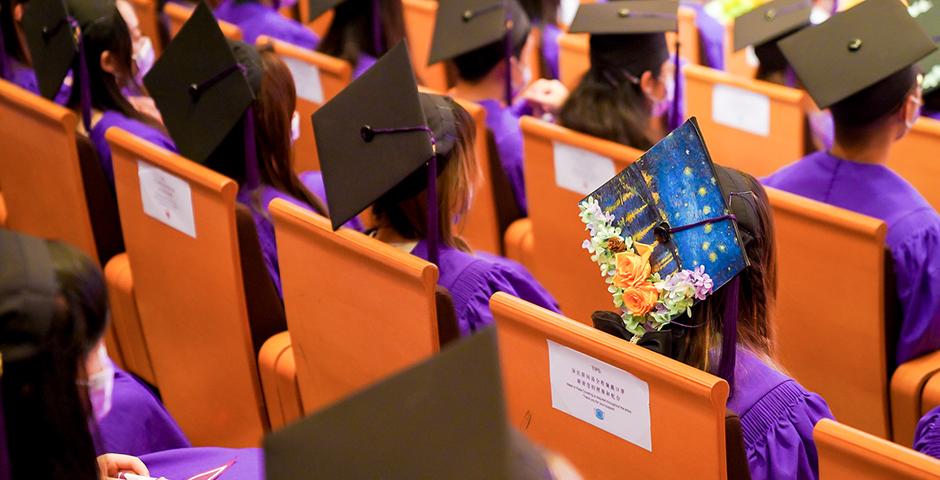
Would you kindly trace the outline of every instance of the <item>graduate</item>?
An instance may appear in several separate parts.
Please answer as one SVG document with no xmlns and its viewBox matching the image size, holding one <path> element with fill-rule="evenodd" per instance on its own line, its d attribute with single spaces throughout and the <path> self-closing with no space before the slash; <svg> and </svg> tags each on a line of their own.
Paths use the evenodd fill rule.
<svg viewBox="0 0 940 480">
<path fill-rule="evenodd" d="M 940 216 L 910 184 L 886 166 L 893 144 L 905 135 L 917 119 L 922 101 L 918 74 L 914 63 L 936 50 L 932 41 L 909 15 L 903 4 L 894 0 L 870 0 L 833 17 L 824 24 L 806 29 L 779 42 L 781 49 L 819 107 L 831 109 L 835 123 L 835 143 L 831 149 L 810 155 L 765 178 L 763 184 L 886 221 L 888 230 L 886 241 L 894 266 L 902 316 L 895 358 L 897 365 L 940 348 Z M 870 29 L 873 24 L 880 25 L 876 32 Z"/>
<path fill-rule="evenodd" d="M 29 0 L 0 0 L 0 45 L 0 78 L 15 84 L 35 94 L 40 95 L 39 82 L 33 69 L 30 52 L 27 46 L 26 35 L 22 22 Z M 60 89 L 51 99 L 60 104 L 65 104 L 68 100 L 71 90 L 72 77 L 68 76 L 61 85 Z"/>
<path fill-rule="evenodd" d="M 739 416 L 752 480 L 776 478 L 817 479 L 819 465 L 812 430 L 821 418 L 833 418 L 825 401 L 782 372 L 772 357 L 772 315 L 777 281 L 773 223 L 766 193 L 756 179 L 742 172 L 711 164 L 693 118 L 658 144 L 616 178 L 590 195 L 582 205 L 582 218 L 592 233 L 586 244 L 599 263 L 612 261 L 615 265 L 608 275 L 615 302 L 622 312 L 596 312 L 593 316 L 595 327 L 727 380 L 732 388 L 727 407 Z M 633 192 L 620 208 L 611 202 L 624 197 L 625 192 Z M 626 215 L 639 205 L 646 205 L 636 216 Z M 613 231 L 611 225 L 623 226 Z"/>
<path fill-rule="evenodd" d="M 503 291 L 555 311 L 559 309 L 551 295 L 520 265 L 507 259 L 473 253 L 454 229 L 454 225 L 467 210 L 479 173 L 473 148 L 474 124 L 468 113 L 449 97 L 418 93 L 405 42 L 392 50 L 367 72 L 314 114 L 313 119 L 319 156 L 326 186 L 327 200 L 335 229 L 371 205 L 375 229 L 368 233 L 378 239 L 439 266 L 439 284 L 451 292 L 461 334 L 469 334 L 493 322 L 488 299 L 497 291 Z"/>
<path fill-rule="evenodd" d="M 813 7 L 811 0 L 776 0 L 760 6 L 736 18 L 734 25 L 734 50 L 740 50 L 751 46 L 759 63 L 755 79 L 793 88 L 804 88 L 801 84 L 777 44 L 782 39 L 810 26 Z M 831 115 L 827 110 L 807 112 L 804 129 L 806 131 L 804 149 L 805 153 L 832 148 L 834 129 Z"/>
<path fill-rule="evenodd" d="M 521 216 L 527 216 L 523 163 L 522 133 L 519 124 L 519 117 L 528 111 L 525 102 L 514 104 L 514 99 L 530 81 L 530 71 L 526 65 L 523 53 L 530 31 L 529 18 L 516 0 L 495 4 L 487 0 L 468 0 L 464 1 L 442 2 L 438 8 L 429 64 L 450 60 L 456 70 L 457 78 L 450 95 L 480 104 L 486 111 L 486 124 L 493 137 L 502 167 L 511 189 Z"/>
<path fill-rule="evenodd" d="M 572 33 L 590 33 L 590 54 L 591 66 L 560 108 L 558 122 L 563 126 L 590 135 L 641 150 L 648 150 L 669 131 L 669 110 L 675 106 L 675 63 L 670 57 L 667 46 L 665 32 L 677 30 L 677 1 L 640 0 L 581 5 L 570 29 Z"/>
<path fill-rule="evenodd" d="M 214 13 L 218 19 L 234 24 L 241 29 L 246 43 L 254 45 L 258 36 L 265 35 L 305 49 L 313 50 L 317 48 L 320 40 L 315 33 L 296 20 L 285 17 L 278 12 L 279 8 L 288 8 L 296 4 L 296 0 L 281 2 L 277 0 L 223 0 L 215 9 Z"/>
<path fill-rule="evenodd" d="M 405 34 L 401 0 L 313 0 L 311 4 L 310 18 L 316 18 L 332 8 L 334 15 L 329 28 L 316 51 L 344 60 L 353 66 L 353 78 L 357 78 L 374 64 L 376 60 L 404 38 Z"/>
<path fill-rule="evenodd" d="M 181 154 L 235 180 L 239 184 L 238 202 L 248 207 L 254 219 L 267 269 L 278 293 L 281 289 L 274 231 L 267 208 L 272 199 L 281 198 L 325 216 L 328 210 L 316 194 L 324 191 L 321 178 L 316 175 L 307 176 L 304 183 L 294 172 L 290 143 L 299 136 L 299 119 L 296 115 L 296 91 L 289 69 L 269 47 L 253 47 L 242 42 L 226 40 L 206 4 L 200 4 L 145 80 L 166 120 L 167 127 L 179 145 Z M 362 228 L 354 221 L 352 226 Z"/>
<path fill-rule="evenodd" d="M 260 479 L 260 451 L 256 449 L 235 450 L 208 448 L 188 448 L 166 451 L 153 455 L 155 462 L 114 452 L 96 456 L 96 442 L 110 448 L 118 440 L 113 433 L 124 433 L 127 437 L 121 444 L 137 450 L 189 446 L 176 426 L 174 433 L 161 426 L 170 418 L 149 392 L 121 399 L 128 386 L 143 389 L 137 382 L 125 383 L 126 374 L 116 369 L 112 388 L 102 372 L 91 373 L 89 359 L 98 354 L 98 345 L 107 323 L 107 295 L 102 272 L 88 257 L 73 247 L 0 229 L 0 260 L 5 268 L 0 271 L 0 353 L 3 361 L 0 427 L 0 437 L 6 436 L 9 463 L 0 461 L 0 467 L 9 467 L 12 478 L 76 478 L 92 480 L 117 478 L 120 472 L 159 476 L 180 472 L 191 473 L 182 478 L 222 466 L 232 458 L 238 458 L 240 465 L 232 465 L 225 479 Z M 111 426 L 98 420 L 107 408 L 109 396 L 111 407 L 105 418 L 129 407 L 117 420 L 121 425 Z"/>
<path fill-rule="evenodd" d="M 84 131 L 95 146 L 101 166 L 108 179 L 113 183 L 114 177 L 110 146 L 105 139 L 106 130 L 116 126 L 165 149 L 175 151 L 174 143 L 158 120 L 137 110 L 124 94 L 124 90 L 135 85 L 137 66 L 133 59 L 133 45 L 128 27 L 113 0 L 68 0 L 66 12 L 58 0 L 31 0 L 24 17 L 30 50 L 43 96 L 50 99 L 58 92 L 68 70 L 78 71 L 66 106 L 81 113 Z M 46 41 L 44 32 L 54 32 L 55 41 Z M 78 31 L 78 49 L 73 41 L 73 29 Z"/>
</svg>

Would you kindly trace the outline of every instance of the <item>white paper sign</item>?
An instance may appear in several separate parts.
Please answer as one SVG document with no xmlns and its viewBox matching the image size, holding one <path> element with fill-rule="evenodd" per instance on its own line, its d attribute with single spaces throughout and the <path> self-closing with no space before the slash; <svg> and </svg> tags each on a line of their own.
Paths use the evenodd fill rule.
<svg viewBox="0 0 940 480">
<path fill-rule="evenodd" d="M 770 131 L 770 100 L 767 96 L 746 90 L 726 85 L 715 85 L 712 96 L 712 117 L 715 122 L 724 125 L 757 135 L 768 136 Z"/>
<path fill-rule="evenodd" d="M 317 67 L 297 59 L 286 57 L 282 57 L 282 59 L 288 67 L 292 74 L 298 97 L 319 104 L 324 104 L 324 95 L 320 79 L 319 71 Z"/>
<path fill-rule="evenodd" d="M 557 409 L 652 452 L 649 392 L 648 384 L 629 373 L 547 339 L 549 354 L 552 406 Z"/>
<path fill-rule="evenodd" d="M 580 5 L 580 0 L 560 0 L 558 14 L 558 18 L 561 23 L 565 25 L 570 25 L 574 18 Z"/>
<path fill-rule="evenodd" d="M 556 183 L 559 187 L 585 195 L 588 195 L 617 174 L 614 162 L 610 159 L 597 154 L 562 143 L 553 143 L 555 178 Z"/>
<path fill-rule="evenodd" d="M 186 181 L 150 164 L 138 160 L 138 172 L 143 209 L 147 215 L 169 226 L 194 238 L 196 237 L 191 190 L 190 186 Z"/>
</svg>

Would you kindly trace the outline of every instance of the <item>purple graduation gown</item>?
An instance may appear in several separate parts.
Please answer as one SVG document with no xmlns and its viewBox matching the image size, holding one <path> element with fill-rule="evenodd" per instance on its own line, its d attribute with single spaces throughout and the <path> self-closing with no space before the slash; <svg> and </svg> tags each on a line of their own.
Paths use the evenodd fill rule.
<svg viewBox="0 0 940 480">
<path fill-rule="evenodd" d="M 148 469 L 152 478 L 165 477 L 170 480 L 186 480 L 194 476 L 227 464 L 231 461 L 236 461 L 219 476 L 217 480 L 264 480 L 264 463 L 263 450 L 256 448 L 234 449 L 210 447 L 197 447 L 165 451 L 140 457 Z"/>
<path fill-rule="evenodd" d="M 482 253 L 470 254 L 442 244 L 439 249 L 440 273 L 438 284 L 448 289 L 452 296 L 461 334 L 466 335 L 493 323 L 493 319 L 489 306 L 490 297 L 496 292 L 501 291 L 558 313 L 558 304 L 548 291 L 520 264 L 504 258 Z M 427 261 L 428 254 L 426 241 L 421 240 L 410 253 Z"/>
<path fill-rule="evenodd" d="M 820 396 L 806 390 L 794 380 L 769 366 L 748 350 L 738 346 L 736 359 L 734 392 L 728 403 L 728 408 L 738 414 L 741 424 L 747 458 L 752 480 L 779 479 L 814 479 L 818 477 L 818 460 L 813 434 L 814 425 L 823 418 L 833 418 L 828 406 Z"/>
<path fill-rule="evenodd" d="M 551 23 L 547 23 L 542 26 L 541 51 L 542 56 L 549 71 L 547 72 L 542 72 L 542 77 L 550 79 L 555 79 L 559 78 L 559 38 L 562 32 L 558 25 Z"/>
<path fill-rule="evenodd" d="M 921 418 L 917 425 L 914 443 L 913 445 L 915 450 L 921 453 L 940 459 L 940 406 L 933 409 Z"/>
<path fill-rule="evenodd" d="M 704 3 L 694 2 L 683 3 L 683 5 L 693 8 L 696 12 L 696 24 L 699 32 L 700 42 L 704 65 L 719 70 L 724 70 L 723 44 L 725 28 L 723 24 L 717 19 L 708 14 L 705 10 Z"/>
<path fill-rule="evenodd" d="M 39 85 L 34 71 L 31 67 L 24 65 L 8 55 L 7 60 L 7 64 L 10 71 L 10 78 L 7 80 L 34 94 L 40 95 Z M 64 105 L 68 102 L 71 91 L 71 87 L 69 83 L 64 81 L 59 92 L 54 100 L 56 104 Z"/>
<path fill-rule="evenodd" d="M 115 453 L 138 456 L 170 449 L 189 448 L 191 445 L 179 426 L 149 389 L 128 373 L 116 367 L 113 390 L 111 411 L 98 423 L 98 432 L 100 436 L 100 443 L 96 449 L 98 454 Z"/>
<path fill-rule="evenodd" d="M 116 111 L 108 111 L 103 113 L 98 122 L 93 125 L 89 137 L 97 150 L 99 161 L 104 171 L 111 183 L 114 184 L 114 176 L 111 149 L 105 138 L 106 131 L 112 127 L 118 127 L 157 146 L 173 152 L 177 151 L 174 143 L 168 134 L 152 126 L 128 117 Z"/>
<path fill-rule="evenodd" d="M 315 33 L 295 20 L 284 17 L 273 8 L 262 4 L 255 0 L 225 0 L 215 9 L 214 13 L 218 19 L 234 24 L 241 29 L 246 43 L 253 45 L 258 36 L 266 35 L 302 48 L 313 50 L 318 46 L 320 39 Z"/>
<path fill-rule="evenodd" d="M 478 102 L 486 111 L 486 122 L 488 130 L 492 132 L 500 162 L 511 186 L 522 216 L 527 216 L 527 207 L 524 178 L 523 153 L 523 138 L 519 121 L 519 115 L 514 108 L 508 108 L 503 106 L 500 101 L 493 99 L 489 99 Z"/>
<path fill-rule="evenodd" d="M 240 190 L 236 199 L 241 203 L 248 206 L 254 220 L 255 225 L 266 268 L 270 275 L 278 292 L 282 297 L 282 288 L 279 273 L 279 266 L 276 242 L 273 224 L 267 209 L 270 202 L 277 198 L 281 198 L 304 208 L 310 208 L 307 204 L 268 185 L 263 185 L 254 192 Z M 325 189 L 320 172 L 305 172 L 299 176 L 301 181 L 309 191 L 325 202 Z M 354 218 L 344 225 L 362 232 L 363 227 L 358 218 Z M 261 205 L 264 211 L 260 212 L 252 205 Z M 257 195 L 257 203 L 254 202 Z"/>
<path fill-rule="evenodd" d="M 364 53 L 360 53 L 352 74 L 354 80 L 360 76 L 369 69 L 376 63 L 377 59 L 369 54 Z"/>
<path fill-rule="evenodd" d="M 888 229 L 886 243 L 894 262 L 898 295 L 903 313 L 896 356 L 898 364 L 940 348 L 940 216 L 914 188 L 911 184 L 885 166 L 859 163 L 838 158 L 826 152 L 816 152 L 793 164 L 787 166 L 763 180 L 764 185 L 780 189 L 886 221 Z"/>
</svg>

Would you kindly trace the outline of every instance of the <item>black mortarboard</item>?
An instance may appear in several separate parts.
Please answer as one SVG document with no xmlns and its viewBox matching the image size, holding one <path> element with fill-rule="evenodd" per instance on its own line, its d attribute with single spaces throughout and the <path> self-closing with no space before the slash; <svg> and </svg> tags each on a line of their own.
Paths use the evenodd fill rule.
<svg viewBox="0 0 940 480">
<path fill-rule="evenodd" d="M 677 16 L 678 2 L 674 0 L 631 0 L 602 3 L 581 4 L 570 26 L 569 33 L 611 34 L 636 34 L 668 32 L 677 30 Z"/>
<path fill-rule="evenodd" d="M 14 361 L 28 358 L 46 347 L 51 330 L 58 300 L 58 286 L 47 246 L 45 240 L 4 229 L 0 229 L 0 273 L 0 353 L 3 361 Z"/>
<path fill-rule="evenodd" d="M 898 0 L 868 0 L 850 9 L 835 15 L 822 24 L 804 29 L 778 42 L 780 48 L 819 108 L 827 108 L 893 76 L 936 50 L 936 46 Z M 913 84 L 909 81 L 888 82 L 874 99 L 887 103 L 898 103 Z M 869 105 L 869 110 L 878 111 L 882 105 Z"/>
<path fill-rule="evenodd" d="M 41 94 L 45 98 L 52 100 L 57 95 L 66 76 L 72 67 L 75 56 L 78 52 L 78 45 L 72 29 L 64 0 L 34 0 L 27 3 L 22 20 L 22 24 Z"/>
<path fill-rule="evenodd" d="M 799 29 L 810 25 L 810 16 L 812 12 L 812 0 L 776 0 L 760 6 L 734 19 L 734 47 L 736 51 L 752 45 L 757 46 L 776 40 Z"/>
<path fill-rule="evenodd" d="M 162 115 L 164 122 L 180 153 L 188 159 L 202 163 L 209 157 L 238 123 L 254 99 L 254 93 L 260 89 L 261 77 L 260 58 L 254 48 L 239 42 L 230 42 L 225 38 L 208 6 L 201 1 L 191 16 L 144 79 L 144 83 Z M 254 147 L 246 147 L 246 161 L 249 168 L 257 168 L 257 161 L 252 161 Z M 255 141 L 253 132 L 245 137 L 246 143 Z M 246 124 L 253 117 L 245 114 Z"/>
<path fill-rule="evenodd" d="M 310 19 L 315 19 L 329 10 L 333 8 L 347 0 L 308 0 L 309 10 L 309 15 Z"/>
<path fill-rule="evenodd" d="M 515 0 L 446 0 L 439 3 L 436 17 L 431 49 L 428 61 L 428 65 L 454 58 L 506 39 L 508 32 L 512 44 L 507 49 L 522 45 L 530 30 L 530 22 L 521 5 Z M 511 51 L 503 54 L 510 55 Z"/>
<path fill-rule="evenodd" d="M 940 8 L 936 7 L 932 1 L 924 0 L 914 0 L 907 9 L 911 14 L 936 44 L 940 39 Z M 940 85 L 940 49 L 929 55 L 918 63 L 924 75 L 922 86 L 924 95 L 934 92 Z"/>
<path fill-rule="evenodd" d="M 305 478 L 384 479 L 480 479 L 507 480 L 552 478 L 547 467 L 534 448 L 525 449 L 526 441 L 516 435 L 507 423 L 495 329 L 489 328 L 477 333 L 419 364 L 267 437 L 264 442 L 266 477 L 270 480 Z"/>
</svg>

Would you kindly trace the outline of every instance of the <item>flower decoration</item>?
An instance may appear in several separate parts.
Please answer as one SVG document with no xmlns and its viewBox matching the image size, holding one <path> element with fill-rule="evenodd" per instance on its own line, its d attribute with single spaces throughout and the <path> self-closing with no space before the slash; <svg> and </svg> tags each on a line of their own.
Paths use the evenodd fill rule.
<svg viewBox="0 0 940 480">
<path fill-rule="evenodd" d="M 658 272 L 652 272 L 651 257 L 655 246 L 636 242 L 630 237 L 623 237 L 621 228 L 614 226 L 614 217 L 602 210 L 596 199 L 589 197 L 579 205 L 581 219 L 590 237 L 581 244 L 591 255 L 591 260 L 597 263 L 612 295 L 614 305 L 621 310 L 621 317 L 627 329 L 635 335 L 635 341 L 646 332 L 660 330 L 681 314 L 691 315 L 691 307 L 696 301 L 705 299 L 713 290 L 713 282 L 702 264 L 693 270 L 683 269 L 662 278 Z"/>
</svg>

